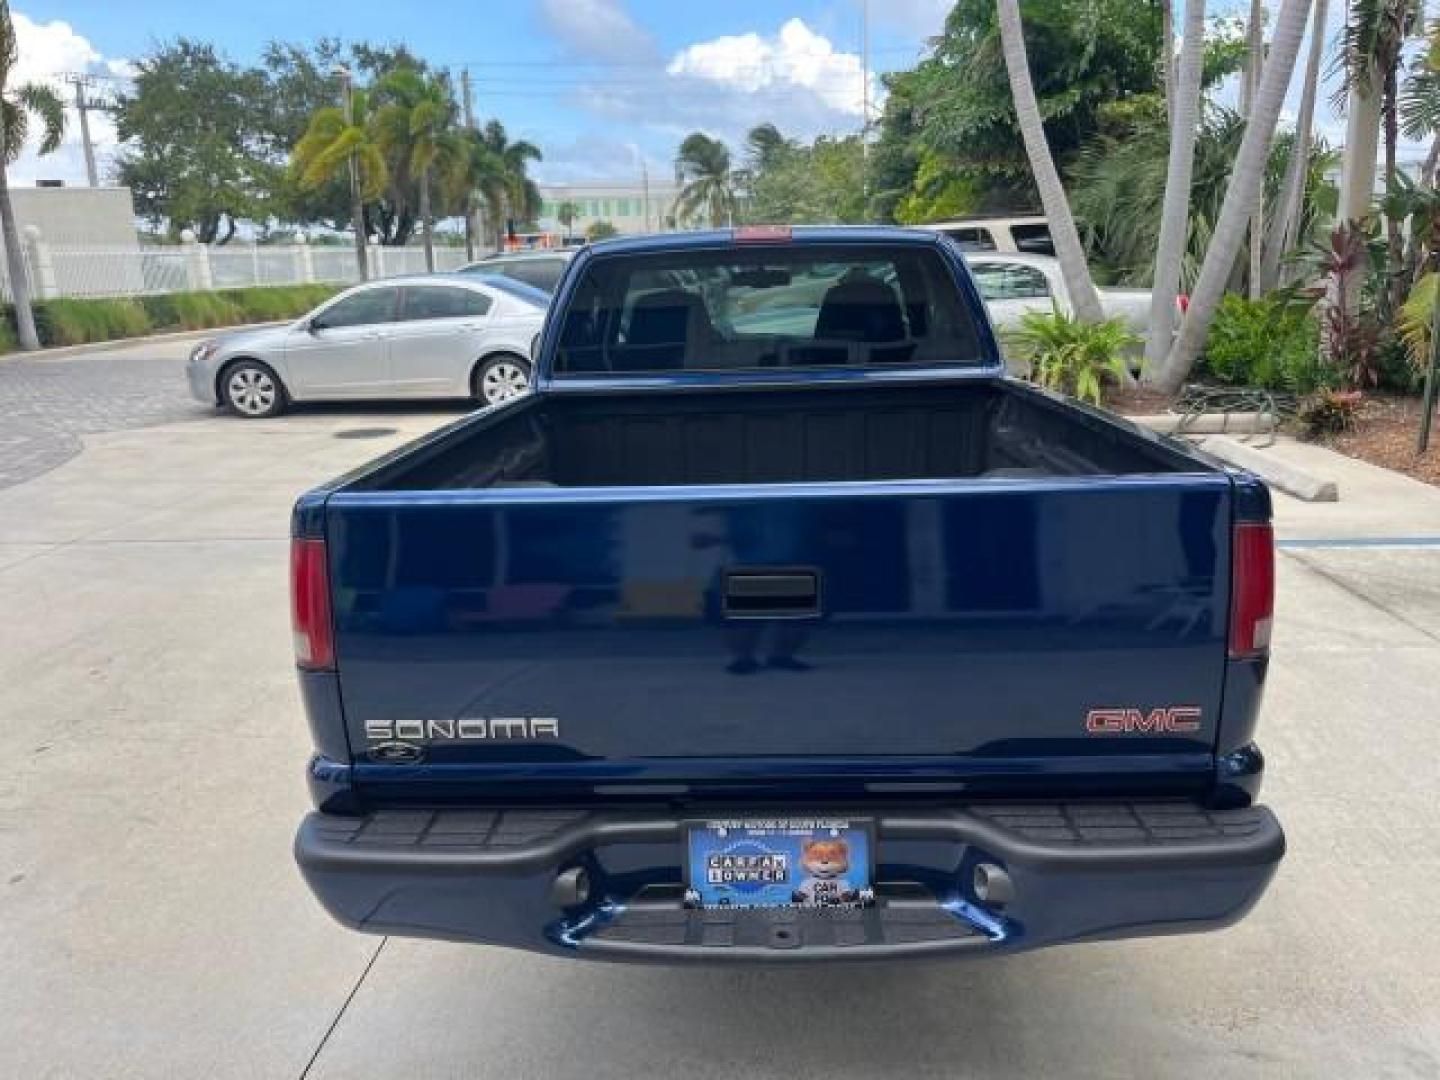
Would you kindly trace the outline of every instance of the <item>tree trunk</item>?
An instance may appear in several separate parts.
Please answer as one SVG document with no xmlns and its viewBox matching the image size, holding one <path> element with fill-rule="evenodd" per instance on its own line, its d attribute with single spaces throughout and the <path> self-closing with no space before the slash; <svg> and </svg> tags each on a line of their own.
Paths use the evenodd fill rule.
<svg viewBox="0 0 1440 1080">
<path fill-rule="evenodd" d="M 1282 263 L 1294 248 L 1299 237 L 1312 141 L 1314 111 L 1324 50 L 1328 0 L 1316 0 L 1311 25 L 1311 39 L 1293 149 L 1274 216 L 1267 233 L 1261 272 L 1262 287 L 1268 291 L 1280 285 Z"/>
<path fill-rule="evenodd" d="M 1162 54 L 1162 84 L 1166 108 L 1167 121 L 1173 125 L 1175 116 L 1176 84 L 1177 79 L 1174 50 L 1174 10 L 1172 0 L 1161 0 L 1162 32 L 1163 49 Z"/>
<path fill-rule="evenodd" d="M 466 263 L 473 262 L 475 258 L 475 227 L 474 198 L 472 192 L 468 191 L 465 196 L 463 209 L 465 226 L 465 237 Z"/>
<path fill-rule="evenodd" d="M 368 280 L 367 239 L 363 201 L 361 192 L 357 161 L 352 155 L 348 166 L 351 207 L 352 226 L 354 233 L 354 247 L 357 266 L 358 280 L 362 282 Z"/>
<path fill-rule="evenodd" d="M 433 273 L 435 268 L 433 244 L 433 219 L 430 184 L 431 170 L 427 167 L 421 173 L 419 189 L 420 213 L 422 224 L 424 253 L 427 272 Z"/>
<path fill-rule="evenodd" d="M 1224 291 L 1225 281 L 1244 241 L 1248 220 L 1256 202 L 1262 195 L 1265 168 L 1279 114 L 1292 75 L 1308 15 L 1311 0 L 1283 0 L 1276 22 L 1270 53 L 1250 114 L 1215 229 L 1179 335 L 1154 383 L 1162 392 L 1175 393 L 1182 387 L 1203 347 Z"/>
<path fill-rule="evenodd" d="M 1382 114 L 1383 118 L 1385 187 L 1387 194 L 1395 188 L 1397 175 L 1398 115 L 1398 83 L 1397 70 L 1401 57 L 1398 52 L 1394 63 L 1387 64 L 1383 78 Z M 1403 301 L 1404 252 L 1400 221 L 1386 213 L 1385 218 L 1387 249 L 1386 301 L 1383 314 L 1387 319 L 1393 316 Z"/>
<path fill-rule="evenodd" d="M 1251 0 L 1249 35 L 1249 56 L 1247 65 L 1246 78 L 1249 89 L 1246 117 L 1248 122 L 1251 115 L 1263 71 L 1265 50 L 1263 33 L 1264 9 L 1262 0 Z M 1263 221 L 1264 199 L 1262 182 L 1262 195 L 1256 202 L 1250 218 L 1248 254 L 1248 291 L 1251 299 L 1258 299 L 1261 294 L 1262 251 L 1264 234 Z"/>
<path fill-rule="evenodd" d="M 1378 76 L 1363 84 L 1352 87 L 1347 97 L 1347 127 L 1342 164 L 1340 198 L 1337 216 L 1340 222 L 1359 221 L 1369 212 L 1374 196 L 1375 167 L 1381 122 L 1382 83 Z"/>
<path fill-rule="evenodd" d="M 1437 134 L 1432 143 L 1423 164 L 1421 179 L 1421 186 L 1429 188 L 1435 186 L 1437 170 L 1440 166 L 1440 134 Z"/>
<path fill-rule="evenodd" d="M 1019 127 L 1056 250 L 1062 274 L 1073 305 L 1075 317 L 1081 322 L 1092 323 L 1103 321 L 1103 310 L 1089 270 L 1068 200 L 1049 149 L 1029 69 L 1018 0 L 996 0 L 1002 46 Z"/>
<path fill-rule="evenodd" d="M 31 296 L 21 241 L 15 218 L 4 162 L 5 154 L 3 134 L 0 134 L 0 235 L 3 239 L 8 276 L 15 315 L 18 343 L 23 350 L 32 351 L 40 347 L 31 304 Z"/>
<path fill-rule="evenodd" d="M 1204 51 L 1203 40 L 1206 12 L 1205 0 L 1187 0 L 1184 14 L 1185 22 L 1170 136 L 1170 145 L 1160 231 L 1154 271 L 1149 324 L 1151 333 L 1146 343 L 1144 375 L 1148 379 L 1156 373 L 1169 351 L 1173 334 L 1182 262 L 1188 239 L 1189 208 L 1193 171 L 1194 150 L 1199 124 Z"/>
</svg>

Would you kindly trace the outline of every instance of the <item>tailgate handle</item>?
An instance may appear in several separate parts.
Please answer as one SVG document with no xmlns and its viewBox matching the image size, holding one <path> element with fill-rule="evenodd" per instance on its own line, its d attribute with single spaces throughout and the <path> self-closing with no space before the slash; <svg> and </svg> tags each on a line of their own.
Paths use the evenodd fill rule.
<svg viewBox="0 0 1440 1080">
<path fill-rule="evenodd" d="M 732 619 L 761 619 L 818 617 L 820 613 L 820 574 L 812 570 L 735 570 L 724 573 L 723 615 Z"/>
</svg>

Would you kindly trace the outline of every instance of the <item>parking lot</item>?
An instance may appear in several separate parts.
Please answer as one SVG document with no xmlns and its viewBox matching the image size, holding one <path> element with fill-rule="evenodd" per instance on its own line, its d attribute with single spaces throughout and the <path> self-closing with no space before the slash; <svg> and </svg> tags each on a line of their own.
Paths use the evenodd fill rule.
<svg viewBox="0 0 1440 1080">
<path fill-rule="evenodd" d="M 289 857 L 293 828 L 308 804 L 301 774 L 309 743 L 293 678 L 286 592 L 288 509 L 296 493 L 459 414 L 457 407 L 316 409 L 253 424 L 218 416 L 186 398 L 181 370 L 187 344 L 169 343 L 64 359 L 0 361 L 0 974 L 0 1076 L 11 1077 L 787 1077 L 1028 1077 L 1435 1076 L 1440 1073 L 1440 939 L 1431 922 L 1440 884 L 1440 764 L 1434 728 L 1440 713 L 1440 490 L 1326 454 L 1342 486 L 1339 504 L 1302 504 L 1276 496 L 1282 552 L 1274 661 L 1261 740 L 1269 761 L 1266 795 L 1289 832 L 1290 852 L 1272 889 L 1249 920 L 1216 935 L 1068 947 L 995 961 L 916 966 L 700 970 L 585 965 L 485 948 L 361 937 L 333 926 L 307 894 Z"/>
</svg>

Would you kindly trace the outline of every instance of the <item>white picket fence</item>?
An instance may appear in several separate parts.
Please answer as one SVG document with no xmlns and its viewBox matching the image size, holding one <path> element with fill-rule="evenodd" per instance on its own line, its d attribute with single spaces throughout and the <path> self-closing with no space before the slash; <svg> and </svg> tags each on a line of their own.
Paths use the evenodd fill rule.
<svg viewBox="0 0 1440 1080">
<path fill-rule="evenodd" d="M 23 245 L 27 277 L 35 299 L 129 297 L 182 291 L 309 283 L 350 284 L 359 280 L 354 249 L 349 246 L 227 244 L 222 246 L 193 243 L 133 248 L 91 248 L 51 245 L 29 235 Z M 367 250 L 370 279 L 426 272 L 424 248 L 371 246 Z M 436 247 L 435 270 L 455 270 L 466 263 L 464 249 Z M 8 276 L 0 264 L 0 297 L 11 300 Z"/>
</svg>

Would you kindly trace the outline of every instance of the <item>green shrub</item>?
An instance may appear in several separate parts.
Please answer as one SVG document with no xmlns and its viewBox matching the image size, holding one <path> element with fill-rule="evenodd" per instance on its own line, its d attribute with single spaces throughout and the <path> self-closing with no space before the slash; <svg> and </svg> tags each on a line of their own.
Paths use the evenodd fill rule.
<svg viewBox="0 0 1440 1080">
<path fill-rule="evenodd" d="M 69 299 L 53 299 L 37 302 L 33 306 L 38 336 L 43 344 L 60 346 L 89 343 L 143 335 L 151 330 L 151 322 L 144 308 L 134 299 L 79 300 Z"/>
<path fill-rule="evenodd" d="M 224 290 L 219 295 L 237 306 L 246 321 L 263 322 L 291 319 L 303 314 L 335 294 L 336 288 L 324 285 L 298 285 L 281 287 L 255 287 Z"/>
<path fill-rule="evenodd" d="M 1304 398 L 1297 411 L 1297 418 L 1311 437 L 1327 434 L 1343 433 L 1353 429 L 1363 398 L 1362 392 L 1357 390 L 1341 391 L 1323 388 Z"/>
<path fill-rule="evenodd" d="M 193 330 L 221 327 L 243 322 L 243 313 L 237 305 L 215 292 L 185 292 L 146 297 L 141 300 L 149 312 L 156 326 L 170 329 Z"/>
<path fill-rule="evenodd" d="M 1049 313 L 1031 312 L 1022 316 L 1020 328 L 1004 336 L 1031 365 L 1032 377 L 1041 385 L 1096 404 L 1100 404 L 1103 383 L 1108 378 L 1120 378 L 1125 370 L 1126 354 L 1140 344 L 1140 340 L 1121 320 L 1112 319 L 1093 324 L 1083 323 L 1057 311 Z"/>
<path fill-rule="evenodd" d="M 327 285 L 297 285 L 164 294 L 130 299 L 51 299 L 33 303 L 39 341 L 45 346 L 62 346 L 122 339 L 157 332 L 206 329 L 295 318 L 334 295 L 340 289 Z M 13 306 L 6 306 L 0 316 L 0 353 L 17 351 Z"/>
<path fill-rule="evenodd" d="M 1231 293 L 1223 297 L 1210 332 L 1204 356 L 1205 369 L 1220 382 L 1304 394 L 1327 382 L 1327 372 L 1320 360 L 1319 325 L 1307 301 L 1301 301 L 1288 294 L 1276 292 L 1253 301 Z"/>
</svg>

